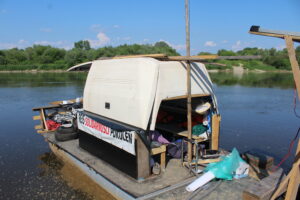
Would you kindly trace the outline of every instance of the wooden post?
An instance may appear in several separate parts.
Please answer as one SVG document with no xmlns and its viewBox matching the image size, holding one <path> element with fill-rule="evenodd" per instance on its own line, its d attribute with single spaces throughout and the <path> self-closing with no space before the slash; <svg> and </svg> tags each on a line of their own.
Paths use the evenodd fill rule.
<svg viewBox="0 0 300 200">
<path fill-rule="evenodd" d="M 221 119 L 220 115 L 213 115 L 212 118 L 212 130 L 211 145 L 211 149 L 214 150 L 219 150 L 219 138 L 220 122 L 220 117 Z"/>
<path fill-rule="evenodd" d="M 192 121 L 191 110 L 192 112 L 191 103 L 191 68 L 190 63 L 191 62 L 187 61 L 187 112 L 188 138 L 190 141 L 192 138 Z M 189 12 L 189 0 L 185 0 L 185 9 L 186 35 L 186 56 L 189 57 L 190 57 L 190 31 Z M 188 162 L 189 164 L 192 160 L 192 145 L 189 141 L 188 143 Z"/>
<path fill-rule="evenodd" d="M 143 142 L 139 135 L 136 134 L 136 142 L 137 150 L 136 154 L 137 158 L 137 178 L 139 179 L 143 179 L 149 176 L 150 174 L 150 157 L 149 152 L 146 146 Z"/>
<path fill-rule="evenodd" d="M 293 43 L 292 37 L 287 35 L 283 38 L 285 38 L 285 40 L 288 52 L 289 58 L 291 65 L 293 73 L 294 79 L 296 86 L 299 100 L 300 98 L 300 74 L 299 65 L 296 58 L 296 55 Z"/>
</svg>

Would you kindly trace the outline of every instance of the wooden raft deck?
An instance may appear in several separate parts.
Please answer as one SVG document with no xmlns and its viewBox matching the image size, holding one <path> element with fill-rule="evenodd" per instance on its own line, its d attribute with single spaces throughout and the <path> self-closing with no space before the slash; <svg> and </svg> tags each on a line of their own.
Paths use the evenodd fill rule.
<svg viewBox="0 0 300 200">
<path fill-rule="evenodd" d="M 171 159 L 167 164 L 165 172 L 162 172 L 161 175 L 149 178 L 144 181 L 139 182 L 114 168 L 100 159 L 92 155 L 79 147 L 78 140 L 72 140 L 64 142 L 57 142 L 54 137 L 54 133 L 43 133 L 42 135 L 45 137 L 46 141 L 57 146 L 60 149 L 70 154 L 88 166 L 124 191 L 137 199 L 154 199 L 158 200 L 167 199 L 203 199 L 207 200 L 224 199 L 238 200 L 243 199 L 269 199 L 268 195 L 272 193 L 274 184 L 276 186 L 281 179 L 282 173 L 282 169 L 275 173 L 260 181 L 248 177 L 237 180 L 229 181 L 213 181 L 205 186 L 197 193 L 190 193 L 185 190 L 186 185 L 197 177 L 192 176 L 186 168 L 182 167 L 181 163 L 179 159 Z M 157 192 L 161 194 L 155 195 L 149 195 L 155 193 L 158 191 L 162 191 L 169 187 L 181 183 L 186 183 L 181 186 L 166 192 Z M 260 197 L 255 197 L 255 193 L 257 192 Z M 261 187 L 261 191 L 256 191 L 260 189 Z"/>
<path fill-rule="evenodd" d="M 161 189 L 180 182 L 192 177 L 188 170 L 184 168 L 180 165 L 180 160 L 172 159 L 167 165 L 165 172 L 160 175 L 146 180 L 142 182 L 139 182 L 130 177 L 111 166 L 100 159 L 92 155 L 79 147 L 78 140 L 72 140 L 64 142 L 57 142 L 54 137 L 54 133 L 44 133 L 43 135 L 46 139 L 49 142 L 56 145 L 60 148 L 69 153 L 75 157 L 79 160 L 85 163 L 90 167 L 116 185 L 128 193 L 135 197 L 139 197 L 144 195 Z"/>
</svg>

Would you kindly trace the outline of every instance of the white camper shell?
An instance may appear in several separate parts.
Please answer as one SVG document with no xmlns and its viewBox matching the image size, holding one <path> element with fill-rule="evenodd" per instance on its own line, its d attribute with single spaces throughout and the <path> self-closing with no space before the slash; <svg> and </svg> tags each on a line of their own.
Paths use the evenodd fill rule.
<svg viewBox="0 0 300 200">
<path fill-rule="evenodd" d="M 83 69 L 89 69 L 83 96 L 83 111 L 78 113 L 77 121 L 80 132 L 79 137 L 79 146 L 125 173 L 137 179 L 143 179 L 150 176 L 151 160 L 160 161 L 161 168 L 165 168 L 168 142 L 178 140 L 187 141 L 187 67 L 185 61 L 164 61 L 148 57 L 136 57 L 132 58 L 124 58 L 100 60 L 96 60 L 89 63 L 84 63 Z M 219 128 L 218 121 L 213 119 L 219 116 L 211 81 L 204 65 L 200 63 L 191 62 L 191 66 L 192 126 L 199 125 L 209 129 L 192 138 L 196 148 L 194 152 L 198 152 L 198 143 L 202 142 L 206 149 L 218 150 L 218 136 Z M 167 143 L 160 143 L 160 147 L 154 146 L 157 134 L 165 138 Z M 196 112 L 206 107 L 202 105 L 208 105 L 208 111 L 203 113 Z M 179 152 L 172 156 L 178 158 Z M 160 155 L 159 160 L 154 158 Z M 76 71 L 76 66 L 71 69 Z M 83 68 L 79 64 L 77 68 Z"/>
<path fill-rule="evenodd" d="M 186 84 L 187 80 L 186 71 L 186 62 L 172 61 L 160 61 L 153 58 L 127 58 L 125 59 L 119 59 L 99 60 L 93 61 L 85 85 L 83 100 L 83 109 L 94 114 L 145 130 L 149 127 L 151 131 L 155 129 L 156 119 L 162 100 L 182 99 L 186 98 L 187 91 Z M 204 64 L 191 62 L 191 91 L 192 97 L 211 96 L 213 105 L 216 110 L 216 101 L 210 78 Z"/>
</svg>

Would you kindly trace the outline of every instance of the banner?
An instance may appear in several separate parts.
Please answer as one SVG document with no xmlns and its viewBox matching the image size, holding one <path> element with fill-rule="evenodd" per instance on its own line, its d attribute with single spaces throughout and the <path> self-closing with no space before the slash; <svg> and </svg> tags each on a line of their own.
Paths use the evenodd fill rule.
<svg viewBox="0 0 300 200">
<path fill-rule="evenodd" d="M 98 138 L 119 148 L 124 150 L 131 154 L 135 155 L 135 131 L 117 131 L 110 128 L 100 123 L 85 115 L 81 112 L 78 112 L 77 118 L 78 126 L 79 129 Z"/>
</svg>

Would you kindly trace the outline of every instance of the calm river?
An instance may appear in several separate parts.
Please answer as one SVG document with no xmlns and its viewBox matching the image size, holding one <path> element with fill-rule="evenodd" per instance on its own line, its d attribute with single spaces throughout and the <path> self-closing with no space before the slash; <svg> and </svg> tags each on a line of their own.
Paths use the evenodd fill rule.
<svg viewBox="0 0 300 200">
<path fill-rule="evenodd" d="M 34 107 L 45 105 L 49 102 L 58 100 L 71 99 L 82 95 L 86 74 L 82 73 L 0 73 L 0 195 L 0 199 L 92 199 L 89 190 L 82 190 L 76 187 L 80 185 L 91 186 L 84 179 L 84 177 L 80 178 L 80 183 L 76 182 L 79 176 L 75 170 L 58 162 L 49 149 L 43 138 L 35 132 L 34 127 L 38 122 L 31 120 L 34 113 L 30 110 Z M 235 76 L 230 73 L 217 73 L 210 76 L 215 84 L 215 89 L 222 118 L 221 127 L 221 147 L 231 150 L 234 146 L 241 152 L 252 150 L 265 152 L 274 157 L 277 163 L 287 153 L 290 141 L 294 136 L 300 124 L 299 119 L 294 116 L 293 103 L 294 90 L 292 74 L 287 73 L 277 74 L 268 73 L 254 74 L 246 74 L 242 76 Z M 288 171 L 292 161 L 292 157 L 282 165 Z M 97 195 L 102 199 L 111 198 L 104 191 Z M 300 114 L 300 108 L 296 109 Z"/>
</svg>

